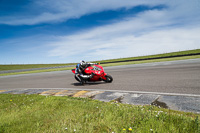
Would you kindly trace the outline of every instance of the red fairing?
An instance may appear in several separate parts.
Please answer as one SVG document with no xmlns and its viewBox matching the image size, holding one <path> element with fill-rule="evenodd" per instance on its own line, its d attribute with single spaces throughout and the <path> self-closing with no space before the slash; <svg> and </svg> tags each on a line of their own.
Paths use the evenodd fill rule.
<svg viewBox="0 0 200 133">
<path fill-rule="evenodd" d="M 75 69 L 72 69 L 72 71 L 75 75 Z"/>
<path fill-rule="evenodd" d="M 88 75 L 89 75 L 93 72 L 95 71 L 91 69 L 93 69 L 93 67 L 89 66 L 90 67 L 86 68 L 84 72 Z"/>
<path fill-rule="evenodd" d="M 87 68 L 86 68 L 84 72 L 89 75 L 93 73 L 96 75 L 92 76 L 94 77 L 89 80 L 91 81 L 98 81 L 102 79 L 106 80 L 105 76 L 106 74 L 104 71 L 102 66 L 98 65 L 97 65 L 92 66 L 94 67 L 90 66 Z"/>
</svg>

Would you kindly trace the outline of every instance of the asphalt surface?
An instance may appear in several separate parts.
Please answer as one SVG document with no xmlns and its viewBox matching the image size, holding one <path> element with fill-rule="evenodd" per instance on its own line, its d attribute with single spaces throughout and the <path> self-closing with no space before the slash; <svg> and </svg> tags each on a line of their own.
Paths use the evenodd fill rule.
<svg viewBox="0 0 200 133">
<path fill-rule="evenodd" d="M 70 71 L 48 72 L 35 74 L 31 74 L 8 76 L 0 76 L 0 89 L 25 88 L 68 88 L 85 89 L 108 90 L 134 91 L 151 92 L 174 93 L 187 94 L 191 94 L 200 95 L 200 59 L 190 59 L 192 60 L 179 61 L 175 61 L 156 63 L 148 63 L 137 65 L 132 65 L 112 67 L 106 67 L 105 71 L 113 77 L 114 81 L 111 83 L 98 82 L 92 83 L 87 84 L 83 86 L 78 83 L 74 78 L 74 74 Z"/>
</svg>

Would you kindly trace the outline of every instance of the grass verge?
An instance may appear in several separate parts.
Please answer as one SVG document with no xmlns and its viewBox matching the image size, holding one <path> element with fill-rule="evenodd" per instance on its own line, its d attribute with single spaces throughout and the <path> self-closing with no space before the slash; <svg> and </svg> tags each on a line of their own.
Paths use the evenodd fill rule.
<svg viewBox="0 0 200 133">
<path fill-rule="evenodd" d="M 23 74 L 36 73 L 45 72 L 56 71 L 69 70 L 75 67 L 76 64 L 70 63 L 68 64 L 39 64 L 21 65 L 0 65 L 0 71 L 11 70 L 27 69 L 36 68 L 52 67 L 61 66 L 74 65 L 74 67 L 56 68 L 50 69 L 36 70 L 20 72 L 6 73 L 0 74 L 0 76 L 14 75 Z M 139 61 L 129 61 L 125 62 L 113 63 L 102 64 L 102 66 L 106 67 L 107 66 L 112 66 L 125 65 L 134 64 L 149 63 L 154 62 L 171 61 L 180 60 L 191 59 L 200 58 L 200 55 L 193 55 L 191 56 L 187 56 L 177 57 L 158 59 L 154 59 Z M 184 55 L 200 53 L 200 49 L 195 49 L 197 50 L 192 50 L 176 52 L 163 54 L 154 55 L 137 57 L 124 58 L 118 59 L 107 60 L 99 61 L 102 63 L 118 61 L 130 60 L 143 59 L 158 57 L 174 56 L 179 55 Z"/>
<path fill-rule="evenodd" d="M 76 65 L 73 63 L 70 63 L 66 64 L 27 64 L 13 65 L 0 65 L 0 71 L 15 70 L 25 69 L 40 68 L 56 67 L 63 66 Z"/>
<path fill-rule="evenodd" d="M 37 73 L 46 72 L 59 71 L 70 70 L 74 68 L 75 67 L 68 67 L 64 68 L 59 68 L 49 69 L 39 70 L 27 71 L 21 72 L 7 73 L 0 74 L 0 76 L 4 76 L 13 75 L 26 74 Z"/>
<path fill-rule="evenodd" d="M 200 49 L 196 49 L 194 50 L 190 50 L 184 51 L 174 52 L 161 54 L 153 55 L 143 56 L 135 57 L 121 58 L 115 59 L 105 60 L 99 61 L 102 63 L 110 62 L 121 61 L 131 60 L 144 59 L 155 58 L 160 57 L 164 57 L 177 56 L 182 55 L 182 56 L 191 54 L 195 54 L 200 53 Z"/>
<path fill-rule="evenodd" d="M 200 55 L 197 55 L 193 56 L 189 56 L 177 57 L 171 58 L 157 59 L 151 60 L 137 61 L 124 62 L 114 63 L 103 64 L 101 65 L 105 67 L 106 66 L 111 66 L 126 65 L 135 64 L 150 63 L 157 62 L 172 61 L 180 60 L 193 59 L 200 58 Z"/>
<path fill-rule="evenodd" d="M 147 63 L 158 62 L 169 61 L 182 60 L 191 59 L 200 58 L 200 55 L 194 55 L 196 56 L 192 56 L 178 57 L 170 58 L 160 59 L 150 60 L 138 61 L 122 62 L 118 63 L 114 63 L 102 64 L 103 67 L 112 66 L 126 65 L 133 64 L 138 64 Z M 58 68 L 53 69 L 37 70 L 30 71 L 20 72 L 10 73 L 6 73 L 0 74 L 0 76 L 16 75 L 23 74 L 37 73 L 46 72 L 57 71 L 70 70 L 76 67 L 74 65 L 74 67 Z"/>
<path fill-rule="evenodd" d="M 112 102 L 107 103 L 89 99 L 82 98 L 62 97 L 49 96 L 31 95 L 22 95 L 0 94 L 0 132 L 3 133 L 18 132 L 22 133 L 29 132 L 52 132 L 57 133 L 64 132 L 91 133 L 98 132 L 109 132 L 122 133 L 126 132 L 149 133 L 153 132 L 166 133 L 170 132 L 177 133 L 200 133 L 200 128 L 199 117 L 200 115 L 192 113 L 188 113 L 159 108 L 154 106 L 136 106 L 123 104 Z"/>
</svg>

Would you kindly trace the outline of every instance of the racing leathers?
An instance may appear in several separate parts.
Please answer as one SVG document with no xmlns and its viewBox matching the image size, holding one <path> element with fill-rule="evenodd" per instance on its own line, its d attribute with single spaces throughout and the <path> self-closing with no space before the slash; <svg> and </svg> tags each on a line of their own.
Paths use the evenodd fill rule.
<svg viewBox="0 0 200 133">
<path fill-rule="evenodd" d="M 75 75 L 78 80 L 82 83 L 83 83 L 88 79 L 92 78 L 94 74 L 93 72 L 91 75 L 86 75 L 84 71 L 86 68 L 92 65 L 96 64 L 98 63 L 94 63 L 84 62 L 84 61 L 76 65 Z"/>
</svg>

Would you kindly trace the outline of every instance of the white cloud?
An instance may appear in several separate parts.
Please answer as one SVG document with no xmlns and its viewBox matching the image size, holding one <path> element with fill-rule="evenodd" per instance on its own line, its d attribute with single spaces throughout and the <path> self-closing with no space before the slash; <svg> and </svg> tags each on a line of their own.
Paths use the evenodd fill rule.
<svg viewBox="0 0 200 133">
<path fill-rule="evenodd" d="M 113 58 L 126 57 L 146 55 L 177 51 L 182 50 L 196 49 L 200 47 L 199 43 L 200 39 L 198 35 L 200 34 L 200 29 L 195 26 L 185 25 L 176 26 L 176 27 L 170 25 L 172 25 L 180 22 L 174 20 L 173 16 L 167 17 L 171 14 L 166 10 L 162 11 L 154 10 L 144 12 L 133 18 L 128 18 L 122 21 L 117 23 L 95 28 L 91 30 L 83 31 L 79 33 L 73 35 L 60 37 L 58 42 L 54 42 L 54 49 L 49 52 L 50 56 L 56 56 L 65 58 L 70 57 L 75 57 L 78 53 L 79 59 L 93 60 L 97 60 Z"/>
<path fill-rule="evenodd" d="M 82 59 L 89 60 L 97 60 L 113 58 L 147 55 L 182 50 L 195 49 L 200 48 L 199 44 L 200 40 L 199 36 L 200 32 L 200 17 L 199 15 L 200 11 L 199 0 L 194 0 L 190 1 L 186 0 L 178 0 L 174 1 L 162 0 L 147 0 L 137 1 L 129 0 L 125 1 L 117 0 L 81 0 L 83 1 L 73 0 L 69 1 L 63 0 L 58 1 L 50 0 L 39 1 L 39 0 L 34 3 L 33 9 L 36 7 L 45 8 L 37 15 L 26 17 L 20 16 L 21 18 L 9 16 L 0 19 L 0 23 L 15 25 L 20 25 L 24 24 L 31 25 L 42 23 L 63 21 L 72 18 L 78 18 L 84 15 L 107 10 L 115 10 L 123 7 L 128 8 L 139 5 L 146 5 L 153 6 L 163 4 L 167 6 L 167 8 L 160 10 L 151 10 L 143 12 L 133 17 L 125 18 L 118 22 L 111 24 L 93 28 L 88 30 L 80 31 L 72 35 L 55 37 L 48 42 L 40 42 L 41 45 L 46 44 L 45 46 L 50 46 L 51 49 L 48 53 L 50 57 L 54 57 L 68 59 L 69 62 L 75 62 Z"/>
<path fill-rule="evenodd" d="M 72 40 L 65 39 L 55 44 L 56 48 L 49 52 L 51 56 L 60 56 L 65 58 L 69 57 L 73 57 L 79 54 L 79 60 L 82 58 L 88 60 L 92 60 L 90 59 L 96 60 L 113 58 L 128 57 L 146 55 L 156 54 L 161 53 L 185 50 L 194 49 L 200 48 L 199 42 L 200 42 L 199 34 L 200 32 L 200 28 L 186 29 L 177 28 L 179 29 L 159 30 L 155 31 L 144 34 L 140 36 L 129 35 L 125 36 L 117 37 L 110 36 L 110 40 L 104 39 L 100 40 L 100 39 L 77 39 L 80 35 L 74 35 Z"/>
<path fill-rule="evenodd" d="M 17 25 L 33 25 L 42 23 L 57 22 L 64 21 L 73 18 L 78 18 L 85 15 L 103 11 L 108 10 L 115 10 L 121 8 L 129 8 L 140 5 L 144 5 L 153 6 L 161 4 L 165 4 L 165 2 L 164 1 L 154 0 L 148 1 L 150 0 L 142 0 L 138 1 L 128 0 L 124 1 L 118 0 L 80 0 L 61 0 L 57 1 L 53 0 L 34 0 L 32 4 L 26 5 L 30 7 L 31 8 L 26 8 L 26 11 L 21 12 L 17 12 L 15 16 L 1 16 L 0 19 L 0 24 Z M 29 15 L 27 15 L 27 12 L 29 12 Z"/>
</svg>

